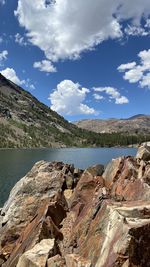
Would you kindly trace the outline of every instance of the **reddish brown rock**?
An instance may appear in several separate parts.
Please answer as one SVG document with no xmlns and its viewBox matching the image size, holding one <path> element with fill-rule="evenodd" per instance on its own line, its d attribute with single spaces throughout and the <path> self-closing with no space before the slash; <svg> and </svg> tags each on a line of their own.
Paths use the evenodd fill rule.
<svg viewBox="0 0 150 267">
<path fill-rule="evenodd" d="M 31 249 L 38 243 L 43 239 L 48 238 L 52 238 L 56 240 L 62 240 L 63 238 L 62 234 L 59 229 L 59 225 L 60 223 L 66 215 L 66 210 L 63 202 L 61 198 L 61 197 L 58 198 L 56 202 L 50 203 L 46 199 L 41 205 L 32 221 L 23 229 L 18 239 L 13 245 L 10 257 L 9 258 L 4 265 L 4 266 L 9 267 L 14 267 L 16 263 L 17 263 L 20 256 L 21 255 L 27 250 L 25 249 Z M 5 249 L 7 249 L 6 245 L 2 250 L 3 254 L 6 254 Z"/>
<path fill-rule="evenodd" d="M 67 267 L 66 264 L 65 259 L 64 259 L 59 255 L 55 255 L 55 256 L 48 259 L 47 262 L 47 267 Z"/>
<path fill-rule="evenodd" d="M 76 240 L 72 239 L 73 244 L 77 246 L 73 246 L 73 252 L 79 257 L 83 258 L 88 261 L 92 263 L 92 266 L 99 267 L 106 267 L 122 266 L 128 259 L 130 263 L 134 264 L 136 258 L 138 258 L 138 265 L 134 266 L 140 266 L 144 267 L 149 265 L 141 265 L 149 260 L 150 246 L 149 247 L 150 238 L 149 234 L 146 237 L 145 230 L 147 229 L 146 233 L 149 233 L 150 218 L 150 204 L 146 204 L 145 202 L 130 202 L 130 205 L 126 203 L 114 203 L 109 200 L 104 200 L 99 209 L 93 218 L 93 220 L 85 220 L 85 216 L 83 216 L 80 222 L 73 230 L 74 234 L 71 238 L 76 237 Z M 140 254 L 141 258 L 135 257 L 136 253 L 142 249 L 143 245 L 146 246 L 146 252 Z M 139 233 L 140 231 L 139 238 L 138 249 L 136 242 L 137 238 L 135 233 Z M 92 208 L 87 210 L 86 217 L 90 216 L 92 212 Z M 82 232 L 81 227 L 83 223 L 86 232 Z M 148 210 L 146 215 L 145 210 Z M 139 240 L 141 235 L 141 241 Z M 76 262 L 76 259 L 73 260 Z"/>
<path fill-rule="evenodd" d="M 149 161 L 150 159 L 150 142 L 145 142 L 147 143 L 143 143 L 139 148 L 137 153 L 136 158 L 141 160 L 141 159 L 145 161 Z"/>
<path fill-rule="evenodd" d="M 92 267 L 92 265 L 90 261 L 86 259 L 85 259 L 80 256 L 76 254 L 67 254 L 65 257 L 66 263 L 66 267 L 80 267 L 78 266 L 83 267 Z"/>
<path fill-rule="evenodd" d="M 107 167 L 103 175 L 105 182 L 106 187 L 110 190 L 111 196 L 116 200 L 141 200 L 141 199 L 145 200 L 149 200 L 150 198 L 150 188 L 149 184 L 150 178 L 150 163 L 148 162 L 146 163 L 142 161 L 137 161 L 135 158 L 129 157 L 125 158 L 119 158 L 115 160 L 112 160 L 112 161 Z"/>
<path fill-rule="evenodd" d="M 63 253 L 69 255 L 68 258 L 71 266 L 76 266 L 78 259 L 83 259 L 93 266 L 98 267 L 149 267 L 150 240 L 150 235 L 145 233 L 145 228 L 147 233 L 149 233 L 150 217 L 150 202 L 149 198 L 150 190 L 148 183 L 147 183 L 150 167 L 148 163 L 144 164 L 131 157 L 116 159 L 110 164 L 103 177 L 94 177 L 86 170 L 83 174 L 73 194 L 71 205 L 71 210 L 65 219 L 63 224 L 62 233 L 66 233 L 67 237 L 67 241 L 63 240 Z M 147 246 L 146 252 L 140 253 L 140 258 L 135 255 L 141 250 Z M 136 234 L 139 230 L 139 238 L 138 249 L 136 242 Z M 107 184 L 107 188 L 103 186 Z M 66 228 L 69 224 L 69 229 Z M 127 201 L 122 202 L 123 199 Z"/>
<path fill-rule="evenodd" d="M 7 262 L 6 265 L 10 267 L 14 258 L 18 260 L 18 255 L 20 255 L 26 251 L 26 248 L 31 248 L 38 242 L 44 238 L 53 238 L 53 237 L 61 239 L 62 235 L 59 230 L 60 224 L 63 219 L 66 215 L 68 205 L 63 194 L 63 189 L 66 177 L 62 170 L 66 167 L 66 172 L 70 172 L 70 168 L 73 171 L 71 166 L 57 162 L 50 163 L 42 161 L 35 164 L 31 171 L 23 178 L 18 182 L 11 192 L 8 200 L 1 212 L 3 215 L 1 218 L 2 227 L 0 229 L 0 258 Z"/>
<path fill-rule="evenodd" d="M 107 167 L 102 177 L 101 175 L 102 171 L 101 167 L 96 166 L 88 168 L 80 177 L 78 170 L 74 170 L 74 166 L 61 163 L 51 163 L 41 162 L 36 164 L 30 173 L 17 184 L 11 193 L 10 198 L 2 210 L 0 234 L 1 245 L 0 266 L 7 267 L 16 267 L 17 263 L 22 267 L 32 266 L 43 267 L 150 267 L 150 261 L 149 257 L 150 253 L 150 162 L 139 158 L 127 157 L 122 157 L 111 162 Z M 40 255 L 42 241 L 45 240 L 54 240 L 54 245 L 51 251 L 46 250 L 44 255 Z"/>
<path fill-rule="evenodd" d="M 64 237 L 63 242 L 61 249 L 62 249 L 62 253 L 73 253 L 74 248 L 80 248 L 80 244 L 86 239 L 86 236 L 90 223 L 93 219 L 98 209 L 100 204 L 96 202 L 98 194 L 100 199 L 107 198 L 107 191 L 104 187 L 104 179 L 100 176 L 94 176 L 90 173 L 93 173 L 92 168 L 85 170 L 80 179 L 75 189 L 71 199 L 70 204 L 71 209 L 67 216 L 64 220 L 62 224 L 63 225 L 62 230 L 61 228 Z M 94 169 L 95 172 L 95 166 Z"/>
<path fill-rule="evenodd" d="M 91 201 L 94 195 L 95 189 L 104 186 L 104 181 L 102 177 L 100 176 L 94 175 L 93 177 L 93 172 L 95 172 L 95 168 L 94 166 L 94 171 L 92 171 L 92 168 L 85 170 L 80 179 L 75 189 L 74 193 L 72 197 L 71 205 L 72 209 L 74 207 L 80 206 L 80 210 Z"/>
<path fill-rule="evenodd" d="M 50 256 L 50 255 L 54 255 L 56 253 L 55 250 L 55 240 L 53 239 L 43 239 L 42 241 L 35 245 L 32 249 L 27 251 L 21 256 L 17 265 L 17 267 L 46 267 L 47 261 Z"/>
</svg>

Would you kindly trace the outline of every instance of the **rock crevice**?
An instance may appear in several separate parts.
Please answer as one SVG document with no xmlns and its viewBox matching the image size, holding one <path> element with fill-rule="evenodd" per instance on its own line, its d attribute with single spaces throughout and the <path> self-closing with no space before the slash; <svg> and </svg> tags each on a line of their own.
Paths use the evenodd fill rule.
<svg viewBox="0 0 150 267">
<path fill-rule="evenodd" d="M 124 157 L 113 160 L 108 165 L 104 171 L 103 165 L 97 165 L 89 168 L 83 172 L 72 165 L 64 164 L 61 162 L 52 162 L 50 163 L 42 161 L 35 164 L 30 172 L 15 185 L 11 192 L 8 200 L 1 211 L 0 224 L 0 266 L 5 267 L 97 267 L 150 267 L 150 182 L 150 163 L 148 155 L 149 148 L 146 147 L 145 156 L 143 148 L 138 151 L 137 157 Z"/>
</svg>

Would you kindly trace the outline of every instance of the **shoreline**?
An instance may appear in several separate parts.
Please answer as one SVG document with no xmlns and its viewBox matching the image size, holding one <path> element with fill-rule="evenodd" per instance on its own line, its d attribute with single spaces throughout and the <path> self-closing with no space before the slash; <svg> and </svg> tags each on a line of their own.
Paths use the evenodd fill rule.
<svg viewBox="0 0 150 267">
<path fill-rule="evenodd" d="M 40 150 L 49 149 L 92 149 L 92 148 L 94 149 L 105 148 L 109 149 L 110 148 L 110 149 L 115 148 L 137 148 L 141 145 L 132 145 L 134 146 L 128 145 L 130 146 L 111 146 L 111 147 L 106 146 L 100 147 L 102 146 L 95 146 L 91 147 L 93 146 L 85 147 L 29 147 L 25 148 L 27 147 L 23 147 L 17 148 L 18 147 L 12 148 L 0 148 L 0 152 L 2 150 L 38 150 L 42 149 Z"/>
</svg>

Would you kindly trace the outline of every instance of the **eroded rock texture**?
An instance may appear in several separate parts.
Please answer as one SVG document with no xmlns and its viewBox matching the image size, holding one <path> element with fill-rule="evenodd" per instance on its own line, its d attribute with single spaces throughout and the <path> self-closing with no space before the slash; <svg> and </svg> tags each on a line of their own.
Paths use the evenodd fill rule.
<svg viewBox="0 0 150 267">
<path fill-rule="evenodd" d="M 108 165 L 103 174 L 103 166 L 99 165 L 91 167 L 83 172 L 74 168 L 74 166 L 56 162 L 50 163 L 42 161 L 37 163 L 27 175 L 19 181 L 11 192 L 8 200 L 1 211 L 1 216 L 0 239 L 1 244 L 0 251 L 0 266 L 7 267 L 99 267 L 150 267 L 150 162 L 147 154 L 149 150 L 146 148 L 146 161 L 143 156 L 139 157 L 139 151 L 136 158 L 130 157 L 123 157 L 113 160 Z"/>
</svg>

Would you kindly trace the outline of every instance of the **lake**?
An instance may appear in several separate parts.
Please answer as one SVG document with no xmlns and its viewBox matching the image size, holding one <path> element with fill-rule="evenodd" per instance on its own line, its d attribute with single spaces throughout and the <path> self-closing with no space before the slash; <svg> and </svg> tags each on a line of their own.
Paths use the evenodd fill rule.
<svg viewBox="0 0 150 267">
<path fill-rule="evenodd" d="M 66 163 L 73 163 L 77 167 L 83 169 L 87 168 L 89 166 L 100 163 L 106 165 L 112 158 L 116 158 L 120 156 L 125 156 L 129 155 L 134 156 L 137 150 L 136 148 L 62 148 L 60 149 L 18 149 L 0 150 L 0 207 L 2 207 L 4 203 L 7 199 L 10 191 L 17 181 L 25 175 L 32 167 L 34 163 L 41 160 L 52 161 L 62 161 Z"/>
</svg>

